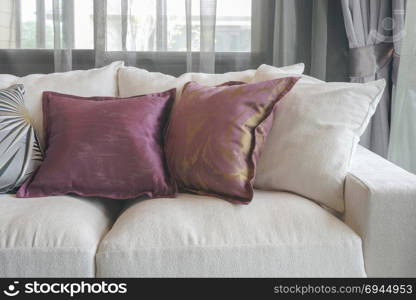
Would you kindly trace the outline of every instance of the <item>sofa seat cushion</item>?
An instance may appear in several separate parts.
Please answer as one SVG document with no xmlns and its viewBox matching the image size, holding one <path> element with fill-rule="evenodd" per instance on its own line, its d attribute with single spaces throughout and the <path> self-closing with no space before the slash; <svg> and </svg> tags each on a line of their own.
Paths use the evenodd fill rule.
<svg viewBox="0 0 416 300">
<path fill-rule="evenodd" d="M 67 196 L 40 198 L 31 198 L 21 199 L 9 194 L 0 195 L 0 277 L 95 277 L 95 254 L 99 243 L 101 239 L 109 229 L 113 223 L 115 215 L 119 212 L 119 203 L 98 199 L 85 199 Z"/>
<path fill-rule="evenodd" d="M 132 201 L 119 217 L 113 227 L 100 244 L 96 257 L 98 277 L 212 277 L 283 277 L 306 276 L 365 276 L 361 242 L 360 237 L 341 221 L 310 200 L 290 193 L 261 191 L 256 190 L 251 204 L 246 206 L 233 204 L 213 197 L 181 194 L 175 200 L 166 198 L 136 201 Z"/>
</svg>

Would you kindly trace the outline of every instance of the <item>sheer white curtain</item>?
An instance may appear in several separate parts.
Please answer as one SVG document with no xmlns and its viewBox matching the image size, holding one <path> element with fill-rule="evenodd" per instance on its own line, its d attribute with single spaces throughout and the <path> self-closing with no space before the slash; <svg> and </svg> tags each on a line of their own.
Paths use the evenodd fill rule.
<svg viewBox="0 0 416 300">
<path fill-rule="evenodd" d="M 70 70 L 72 69 L 72 50 L 74 47 L 74 0 L 53 0 L 52 4 L 53 14 L 54 48 L 54 53 L 55 71 L 60 72 Z M 42 48 L 44 48 L 46 43 L 45 30 L 46 17 L 45 10 L 45 0 L 37 0 L 37 23 L 36 21 L 38 35 L 37 38 L 41 38 L 43 43 Z"/>
<path fill-rule="evenodd" d="M 126 52 L 121 56 L 129 63 L 134 64 L 142 52 L 149 52 L 142 56 L 150 58 L 154 64 L 158 64 L 158 52 L 166 52 L 170 50 L 169 44 L 172 40 L 169 35 L 174 34 L 175 29 L 185 36 L 182 49 L 173 49 L 177 51 L 186 52 L 186 66 L 188 71 L 215 72 L 215 39 L 217 0 L 177 0 L 173 1 L 161 0 L 93 0 L 94 43 L 95 66 L 102 66 L 114 59 L 110 52 L 119 51 Z M 65 9 L 61 10 L 60 19 L 54 17 L 55 34 L 62 34 L 59 30 L 59 24 L 64 28 L 74 28 L 73 24 L 64 24 L 66 20 L 73 20 L 73 3 L 68 3 Z M 68 58 L 65 60 L 55 60 L 56 70 L 68 69 L 69 65 L 64 63 L 70 59 L 71 50 L 63 53 Z M 54 0 L 54 2 L 73 2 L 73 0 Z M 64 43 L 67 50 L 71 48 L 71 43 Z M 62 53 L 55 43 L 55 52 Z M 74 32 L 67 32 L 68 38 L 72 37 Z M 193 56 L 193 52 L 198 52 L 198 57 Z"/>
<path fill-rule="evenodd" d="M 48 63 L 56 72 L 103 65 L 120 58 L 128 64 L 177 75 L 187 71 L 212 72 L 249 68 L 251 53 L 251 11 L 253 6 L 263 1 L 239 0 L 237 6 L 235 0 L 0 0 L 0 31 L 0 64 L 7 65 L 3 69 L 17 75 L 33 72 L 40 66 L 39 72 L 49 72 Z M 23 58 L 23 52 L 27 57 L 31 56 L 33 63 L 29 64 L 18 58 Z M 19 48 L 25 51 L 14 51 Z"/>
<path fill-rule="evenodd" d="M 392 112 L 392 125 L 390 138 L 389 159 L 400 166 L 416 174 L 416 78 L 415 74 L 416 64 L 416 1 L 407 1 L 405 28 L 405 35 L 401 47 L 400 64 Z"/>
<path fill-rule="evenodd" d="M 124 60 L 127 64 L 155 71 L 178 75 L 187 71 L 217 73 L 255 68 L 264 63 L 280 66 L 305 61 L 307 72 L 322 79 L 341 81 L 345 79 L 345 31 L 343 27 L 339 1 L 317 0 L 123 0 L 1 0 L 0 7 L 2 17 L 0 25 L 7 24 L 7 36 L 3 35 L 5 42 L 0 41 L 0 64 L 6 72 L 19 75 L 37 72 L 63 71 L 104 65 L 115 60 Z M 31 62 L 27 63 L 27 57 L 31 57 Z M 26 51 L 13 51 L 19 48 Z"/>
</svg>

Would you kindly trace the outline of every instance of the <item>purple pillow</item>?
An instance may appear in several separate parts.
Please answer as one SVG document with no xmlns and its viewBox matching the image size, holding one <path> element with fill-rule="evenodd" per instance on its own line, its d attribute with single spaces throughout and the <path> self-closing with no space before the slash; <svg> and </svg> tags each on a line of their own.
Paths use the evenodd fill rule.
<svg viewBox="0 0 416 300">
<path fill-rule="evenodd" d="M 253 197 L 253 181 L 255 174 L 256 162 L 272 123 L 272 114 L 277 103 L 291 89 L 298 79 L 293 76 L 279 79 L 255 83 L 244 84 L 236 82 L 231 82 L 217 87 L 206 87 L 194 82 L 187 83 L 183 90 L 181 98 L 174 106 L 166 136 L 166 153 L 170 172 L 181 190 L 201 194 L 214 196 L 235 202 L 248 203 Z"/>
<path fill-rule="evenodd" d="M 23 184 L 17 193 L 17 197 L 38 197 L 54 195 L 73 194 L 84 196 L 97 196 L 116 199 L 129 199 L 145 195 L 152 198 L 161 197 L 173 197 L 176 193 L 176 188 L 167 171 L 163 146 L 163 133 L 175 95 L 175 89 L 164 92 L 127 98 L 94 97 L 86 98 L 50 92 L 43 93 L 43 111 L 46 148 L 45 159 L 35 174 Z"/>
</svg>

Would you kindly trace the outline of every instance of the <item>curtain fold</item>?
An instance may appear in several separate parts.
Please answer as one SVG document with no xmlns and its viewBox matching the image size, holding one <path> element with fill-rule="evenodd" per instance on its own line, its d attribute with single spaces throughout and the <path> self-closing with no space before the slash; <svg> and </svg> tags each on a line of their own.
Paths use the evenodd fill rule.
<svg viewBox="0 0 416 300">
<path fill-rule="evenodd" d="M 107 0 L 94 0 L 94 4 L 93 8 L 94 14 L 94 40 L 95 62 L 95 67 L 101 67 L 107 63 L 106 59 L 107 39 Z"/>
<path fill-rule="evenodd" d="M 121 8 L 121 31 L 122 47 L 121 45 L 122 51 L 127 51 L 127 43 L 128 23 L 128 19 L 129 1 L 127 0 L 121 0 L 120 4 Z"/>
<path fill-rule="evenodd" d="M 328 0 L 324 0 L 320 1 L 314 1 L 312 4 L 312 17 L 311 40 L 311 52 L 310 73 L 314 76 L 321 79 L 326 79 L 327 59 L 327 47 L 323 46 L 328 44 L 328 21 L 327 17 L 328 13 Z M 318 22 L 315 20 L 321 20 Z"/>
<path fill-rule="evenodd" d="M 299 62 L 304 62 L 309 69 L 311 56 L 310 50 L 311 40 L 311 33 L 312 15 L 313 1 L 303 0 L 277 0 L 276 2 L 274 23 L 273 64 L 278 66 L 291 64 Z"/>
<path fill-rule="evenodd" d="M 46 27 L 45 4 L 45 0 L 36 0 L 36 46 L 41 49 L 46 47 Z"/>
<path fill-rule="evenodd" d="M 166 0 L 156 0 L 156 26 L 155 24 L 156 30 L 156 50 L 159 51 L 167 51 L 168 36 L 167 29 L 167 5 Z"/>
<path fill-rule="evenodd" d="M 187 72 L 191 72 L 193 71 L 193 67 L 192 58 L 193 60 L 192 51 L 192 0 L 185 0 L 185 8 L 186 36 L 186 70 Z"/>
<path fill-rule="evenodd" d="M 54 41 L 54 67 L 56 72 L 62 72 L 72 70 L 72 50 L 74 47 L 74 4 L 73 0 L 53 0 L 52 4 L 53 10 L 53 19 Z"/>
<path fill-rule="evenodd" d="M 400 34 L 402 31 L 404 19 L 404 8 L 399 13 L 398 9 L 404 5 L 404 0 L 381 0 L 377 1 L 369 0 L 341 0 L 345 26 L 349 42 L 350 52 L 350 80 L 353 82 L 366 82 L 382 78 L 386 79 L 387 85 L 384 93 L 376 111 L 365 133 L 362 135 L 360 143 L 364 146 L 384 157 L 387 157 L 389 141 L 392 87 L 393 80 L 396 75 L 396 70 L 393 66 L 393 61 L 401 42 Z"/>
<path fill-rule="evenodd" d="M 11 18 L 13 26 L 10 26 L 10 31 L 9 40 L 11 41 L 10 46 L 12 46 L 14 40 L 15 47 L 20 49 L 21 45 L 21 0 L 10 0 L 13 6 L 12 9 L 12 18 Z"/>
<path fill-rule="evenodd" d="M 200 46 L 199 69 L 196 71 L 207 73 L 215 73 L 215 34 L 216 20 L 217 0 L 200 0 Z"/>
<path fill-rule="evenodd" d="M 305 73 L 326 81 L 343 81 L 347 73 L 347 68 L 345 62 L 347 55 L 345 49 L 348 47 L 342 21 L 341 7 L 339 1 L 317 0 L 276 0 L 274 10 L 274 29 L 272 55 L 273 57 L 273 64 L 277 66 L 287 65 L 301 62 L 305 63 Z M 334 35 L 334 28 L 337 29 Z"/>
</svg>

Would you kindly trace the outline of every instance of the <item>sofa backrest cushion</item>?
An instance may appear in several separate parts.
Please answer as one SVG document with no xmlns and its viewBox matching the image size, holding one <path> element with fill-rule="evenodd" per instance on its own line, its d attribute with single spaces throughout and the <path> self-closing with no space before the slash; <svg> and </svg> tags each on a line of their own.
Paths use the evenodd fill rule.
<svg viewBox="0 0 416 300">
<path fill-rule="evenodd" d="M 159 92 L 173 88 L 177 88 L 177 101 L 179 100 L 183 86 L 190 81 L 194 81 L 200 84 L 208 86 L 213 86 L 232 81 L 250 82 L 253 80 L 256 70 L 248 70 L 237 72 L 231 72 L 220 74 L 192 73 L 185 73 L 178 77 L 176 77 L 156 72 L 150 72 L 143 69 L 132 67 L 124 67 L 119 70 L 118 76 L 120 97 L 126 97 L 150 93 Z M 304 63 L 299 63 L 294 65 L 276 68 L 276 72 L 283 74 L 288 74 L 295 75 L 302 74 L 304 70 Z"/>
<path fill-rule="evenodd" d="M 283 77 L 292 76 L 293 72 L 290 67 L 285 67 L 281 68 L 265 64 L 263 64 L 258 67 L 251 81 L 256 82 L 270 80 Z M 306 83 L 323 83 L 326 82 L 314 77 L 303 74 L 303 72 L 298 74 L 300 78 L 299 82 Z M 292 65 L 295 66 L 297 65 Z"/>
<path fill-rule="evenodd" d="M 123 66 L 124 62 L 115 62 L 107 66 L 101 68 L 86 70 L 80 70 L 61 73 L 43 74 L 35 74 L 22 77 L 17 77 L 9 75 L 0 75 L 0 88 L 5 88 L 15 84 L 23 84 L 26 90 L 25 99 L 25 104 L 27 108 L 35 129 L 39 136 L 41 144 L 43 144 L 42 101 L 42 93 L 45 91 L 50 91 L 86 97 L 95 96 L 118 96 L 117 70 Z"/>
<path fill-rule="evenodd" d="M 128 97 L 138 95 L 142 95 L 150 93 L 160 92 L 169 89 L 176 88 L 177 91 L 182 90 L 183 85 L 191 80 L 190 72 L 177 77 L 157 72 L 150 72 L 144 69 L 133 67 L 124 67 L 119 70 L 118 74 L 119 96 L 122 97 Z"/>
</svg>

